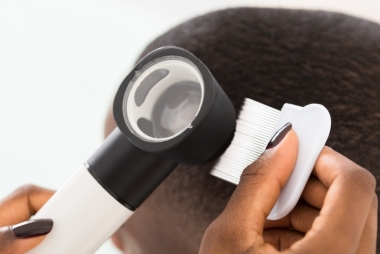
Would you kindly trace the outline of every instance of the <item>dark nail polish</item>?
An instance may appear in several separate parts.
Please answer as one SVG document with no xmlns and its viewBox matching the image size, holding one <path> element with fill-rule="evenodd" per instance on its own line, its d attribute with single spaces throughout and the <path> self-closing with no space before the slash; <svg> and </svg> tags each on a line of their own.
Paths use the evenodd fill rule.
<svg viewBox="0 0 380 254">
<path fill-rule="evenodd" d="M 292 124 L 289 122 L 282 127 L 282 128 L 277 131 L 269 142 L 266 148 L 267 149 L 273 148 L 274 147 L 278 145 L 283 139 L 286 135 L 292 128 Z"/>
<path fill-rule="evenodd" d="M 35 220 L 31 220 L 20 223 L 16 225 L 11 226 L 11 228 L 17 238 L 25 238 L 34 237 L 42 235 L 45 235 L 51 231 L 53 226 L 53 221 L 50 219 L 37 219 Z"/>
</svg>

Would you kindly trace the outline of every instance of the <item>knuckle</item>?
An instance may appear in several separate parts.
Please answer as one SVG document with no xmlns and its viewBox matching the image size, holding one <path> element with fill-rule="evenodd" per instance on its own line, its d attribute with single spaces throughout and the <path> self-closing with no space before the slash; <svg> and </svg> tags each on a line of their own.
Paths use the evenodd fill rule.
<svg viewBox="0 0 380 254">
<path fill-rule="evenodd" d="M 360 190 L 360 191 L 372 193 L 374 192 L 376 185 L 376 180 L 374 176 L 368 171 L 367 170 L 356 165 L 352 167 L 351 167 L 345 172 L 348 172 L 344 175 L 346 179 L 348 185 L 353 186 Z"/>
<path fill-rule="evenodd" d="M 335 150 L 329 146 L 324 146 L 322 151 L 326 152 L 327 153 L 331 152 L 335 152 Z"/>
<path fill-rule="evenodd" d="M 319 156 L 321 158 L 331 159 L 329 158 L 332 157 L 333 157 L 335 153 L 335 149 L 334 151 L 331 147 L 325 146 L 324 146 Z"/>
<path fill-rule="evenodd" d="M 354 188 L 357 190 L 367 192 L 374 192 L 376 185 L 376 180 L 374 176 L 367 170 L 356 164 L 350 160 L 338 153 L 333 150 L 332 148 L 325 146 L 322 151 L 320 158 L 320 166 L 328 171 L 329 168 L 334 168 L 335 170 L 329 172 L 336 172 L 332 174 L 336 174 L 341 176 L 346 184 L 348 188 Z"/>
<path fill-rule="evenodd" d="M 36 191 L 39 188 L 35 185 L 31 184 L 28 184 L 24 185 L 16 189 L 13 193 L 14 196 L 24 196 Z"/>
<path fill-rule="evenodd" d="M 325 146 L 322 150 L 319 156 L 317 161 L 318 167 L 320 167 L 324 169 L 329 169 L 327 168 L 341 166 L 342 164 L 342 160 L 337 157 L 337 154 L 332 148 Z"/>
</svg>

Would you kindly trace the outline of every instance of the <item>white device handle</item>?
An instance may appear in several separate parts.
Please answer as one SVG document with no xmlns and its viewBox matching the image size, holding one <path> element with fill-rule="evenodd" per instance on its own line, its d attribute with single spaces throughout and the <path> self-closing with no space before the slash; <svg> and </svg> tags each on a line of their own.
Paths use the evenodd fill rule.
<svg viewBox="0 0 380 254">
<path fill-rule="evenodd" d="M 328 138 L 331 126 L 331 118 L 327 109 L 323 106 L 319 104 L 312 104 L 302 107 L 290 104 L 284 104 L 280 116 L 272 133 L 271 136 L 288 122 L 292 123 L 292 128 L 297 134 L 299 140 L 298 155 L 295 167 L 290 177 L 285 186 L 282 190 L 276 204 L 267 218 L 269 220 L 278 220 L 289 214 L 291 210 L 295 207 L 309 178 L 318 157 Z"/>
<path fill-rule="evenodd" d="M 116 128 L 88 160 L 86 164 L 78 169 L 76 173 L 53 196 L 34 217 L 52 219 L 54 224 L 52 230 L 46 237 L 41 244 L 28 253 L 34 254 L 45 253 L 63 254 L 70 253 L 88 254 L 93 253 L 122 225 L 178 164 L 176 161 L 167 159 L 156 155 L 147 153 L 137 148 Z"/>
<path fill-rule="evenodd" d="M 52 230 L 40 244 L 32 250 L 27 254 L 43 254 L 47 253 L 62 254 L 74 253 L 77 254 L 83 254 L 94 253 L 124 222 L 134 213 L 122 205 L 105 190 L 93 177 L 88 171 L 86 167 L 82 166 L 76 172 L 66 183 L 63 187 L 56 192 L 53 196 L 34 217 L 34 219 L 45 218 L 53 219 L 54 224 Z"/>
</svg>

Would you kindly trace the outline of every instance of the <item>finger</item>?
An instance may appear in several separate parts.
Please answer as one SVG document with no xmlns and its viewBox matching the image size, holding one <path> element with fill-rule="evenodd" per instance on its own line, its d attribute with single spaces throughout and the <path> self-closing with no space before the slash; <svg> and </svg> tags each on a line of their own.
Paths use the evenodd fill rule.
<svg viewBox="0 0 380 254">
<path fill-rule="evenodd" d="M 18 189 L 10 195 L 0 202 L 0 226 L 4 226 L 11 225 L 30 219 L 31 215 L 34 215 L 47 201 L 54 193 L 54 191 L 32 185 L 27 185 Z"/>
<path fill-rule="evenodd" d="M 111 239 L 113 243 L 119 250 L 124 251 L 123 242 L 119 235 L 117 234 L 119 233 L 114 233 L 111 237 Z"/>
<path fill-rule="evenodd" d="M 296 242 L 303 238 L 305 234 L 289 229 L 271 229 L 269 230 L 265 230 L 263 234 L 264 240 L 264 242 L 269 244 L 271 245 L 279 251 L 285 250 L 287 249 Z"/>
<path fill-rule="evenodd" d="M 315 219 L 319 214 L 319 210 L 303 202 L 299 202 L 292 211 L 288 215 L 283 218 L 275 221 L 267 220 L 265 224 L 264 230 L 270 229 L 277 228 L 292 228 L 298 232 L 305 233 L 310 230 L 313 223 Z"/>
<path fill-rule="evenodd" d="M 324 199 L 327 192 L 327 188 L 314 176 L 311 176 L 306 185 L 302 194 L 301 199 L 307 203 L 299 202 L 290 214 L 279 220 L 272 221 L 266 220 L 264 228 L 266 229 L 280 227 L 284 228 L 288 228 L 292 227 L 301 232 L 306 233 L 310 228 L 310 226 L 318 215 L 319 211 L 323 204 Z M 302 226 L 302 224 L 306 224 L 309 226 Z"/>
<path fill-rule="evenodd" d="M 44 239 L 45 235 L 51 231 L 53 225 L 53 221 L 48 219 L 40 219 L 38 220 L 32 220 L 28 221 L 15 225 L 11 226 L 7 226 L 0 228 L 0 252 L 6 254 L 10 253 L 14 254 L 18 254 L 25 253 L 33 248 L 37 245 Z"/>
<path fill-rule="evenodd" d="M 298 149 L 298 139 L 294 130 L 288 129 L 286 134 L 282 136 L 282 141 L 276 146 L 266 150 L 258 160 L 246 168 L 242 174 L 238 185 L 222 215 L 226 216 L 232 220 L 240 231 L 242 225 L 246 227 L 251 232 L 255 232 L 261 235 L 263 230 L 264 224 L 266 219 L 277 200 L 281 189 L 285 184 L 291 173 L 295 165 Z"/>
<path fill-rule="evenodd" d="M 322 151 L 316 163 L 315 168 L 316 175 L 320 180 L 328 189 L 320 214 L 315 220 L 311 229 L 306 235 L 304 239 L 293 246 L 295 250 L 300 249 L 305 252 L 313 253 L 316 246 L 321 252 L 338 253 L 348 253 L 357 250 L 362 232 L 368 216 L 376 184 L 374 177 L 369 172 L 330 148 L 325 147 Z"/>
<path fill-rule="evenodd" d="M 302 199 L 312 206 L 316 208 L 321 209 L 327 192 L 327 189 L 325 185 L 316 177 L 312 175 L 309 179 L 303 191 L 301 198 Z"/>
<path fill-rule="evenodd" d="M 294 208 L 290 214 L 290 217 L 291 227 L 300 232 L 306 233 L 310 230 L 315 219 L 318 217 L 320 210 L 301 202 Z"/>
<path fill-rule="evenodd" d="M 377 228 L 377 223 L 378 199 L 376 194 L 374 194 L 373 197 L 372 206 L 371 206 L 369 215 L 366 222 L 364 230 L 362 234 L 357 254 L 365 254 L 376 253 Z"/>
</svg>

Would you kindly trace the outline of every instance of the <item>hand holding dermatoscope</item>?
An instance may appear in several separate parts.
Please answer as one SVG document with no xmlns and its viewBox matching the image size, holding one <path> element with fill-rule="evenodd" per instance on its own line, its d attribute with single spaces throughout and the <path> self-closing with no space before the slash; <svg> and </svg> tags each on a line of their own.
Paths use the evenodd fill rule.
<svg viewBox="0 0 380 254">
<path fill-rule="evenodd" d="M 204 64 L 188 51 L 175 47 L 164 47 L 151 52 L 139 62 L 121 84 L 114 100 L 114 116 L 118 126 L 102 145 L 72 177 L 34 217 L 39 218 L 51 218 L 54 222 L 54 228 L 42 243 L 29 253 L 92 253 L 123 224 L 150 194 L 179 163 L 190 164 L 204 163 L 220 156 L 230 144 L 233 137 L 236 145 L 235 122 L 236 117 L 233 105 Z M 316 159 L 328 136 L 330 120 L 327 110 L 322 105 L 310 105 L 311 111 L 304 110 L 300 107 L 286 104 L 280 114 L 270 123 L 254 121 L 267 131 L 259 139 L 267 143 L 267 136 L 277 130 L 272 128 L 290 120 L 297 132 L 305 126 L 313 126 L 320 131 L 312 142 L 304 141 L 304 148 L 310 152 L 301 156 L 300 169 L 306 165 L 306 170 L 292 175 L 287 193 L 280 197 L 276 210 L 279 216 L 291 210 L 294 200 L 298 200 Z M 249 108 L 265 118 L 267 111 L 253 107 Z M 261 145 L 256 145 L 248 151 L 260 153 Z M 253 158 L 243 158 L 243 163 L 238 163 L 241 168 Z M 306 130 L 300 139 L 310 139 Z M 254 133 L 257 128 L 251 130 L 243 124 L 248 132 Z M 234 171 L 225 174 L 232 175 L 239 171 Z"/>
</svg>

